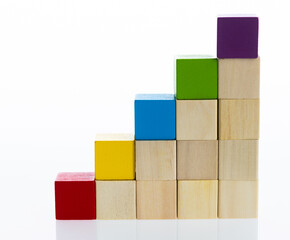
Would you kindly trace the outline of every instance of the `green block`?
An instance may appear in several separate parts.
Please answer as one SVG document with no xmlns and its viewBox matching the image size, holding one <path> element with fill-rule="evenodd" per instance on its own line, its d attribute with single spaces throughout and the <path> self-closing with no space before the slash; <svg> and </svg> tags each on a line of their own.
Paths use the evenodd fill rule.
<svg viewBox="0 0 290 240">
<path fill-rule="evenodd" d="M 176 99 L 182 100 L 193 99 L 217 99 L 218 86 L 217 67 L 217 58 L 200 58 L 190 58 L 176 59 Z"/>
</svg>

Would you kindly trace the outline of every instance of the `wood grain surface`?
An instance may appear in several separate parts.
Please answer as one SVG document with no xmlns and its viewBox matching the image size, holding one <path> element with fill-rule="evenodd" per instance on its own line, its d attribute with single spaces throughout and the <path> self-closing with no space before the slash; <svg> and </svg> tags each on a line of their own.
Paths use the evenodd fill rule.
<svg viewBox="0 0 290 240">
<path fill-rule="evenodd" d="M 217 140 L 217 100 L 176 100 L 176 140 Z"/>
</svg>

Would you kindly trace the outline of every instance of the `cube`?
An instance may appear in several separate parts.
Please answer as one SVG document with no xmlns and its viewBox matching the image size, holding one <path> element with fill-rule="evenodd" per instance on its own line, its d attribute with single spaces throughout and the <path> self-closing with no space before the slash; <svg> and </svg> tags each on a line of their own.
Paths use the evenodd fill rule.
<svg viewBox="0 0 290 240">
<path fill-rule="evenodd" d="M 255 59 L 218 59 L 218 66 L 219 70 L 218 73 L 219 77 L 218 98 L 221 99 L 259 99 L 260 95 L 260 58 Z"/>
<path fill-rule="evenodd" d="M 195 141 L 189 140 L 185 141 L 181 140 L 177 140 L 177 176 L 178 180 L 214 180 L 218 179 L 218 140 Z"/>
<path fill-rule="evenodd" d="M 258 140 L 219 140 L 219 180 L 258 180 Z"/>
<path fill-rule="evenodd" d="M 219 183 L 219 218 L 258 218 L 258 181 L 236 181 L 221 180 Z"/>
<path fill-rule="evenodd" d="M 135 179 L 135 157 L 134 136 L 130 134 L 99 134 L 96 136 L 95 147 L 95 179 L 100 180 L 131 180 Z"/>
<path fill-rule="evenodd" d="M 219 100 L 219 140 L 255 140 L 259 139 L 259 99 L 248 99 L 246 100 Z"/>
<path fill-rule="evenodd" d="M 135 101 L 135 136 L 136 140 L 175 140 L 175 98 L 173 94 L 137 94 Z"/>
<path fill-rule="evenodd" d="M 177 140 L 217 140 L 217 100 L 176 100 L 176 136 Z"/>
<path fill-rule="evenodd" d="M 96 219 L 96 209 L 95 188 L 94 173 L 69 172 L 65 173 L 59 173 L 55 181 L 55 211 L 57 220 L 87 220 Z"/>
<path fill-rule="evenodd" d="M 217 99 L 218 84 L 217 77 L 217 58 L 201 57 L 193 57 L 191 58 L 180 58 L 176 59 L 176 99 L 181 100 L 207 99 Z"/>
<path fill-rule="evenodd" d="M 178 219 L 204 219 L 217 218 L 218 192 L 218 180 L 188 180 L 186 181 L 178 181 Z"/>
<path fill-rule="evenodd" d="M 136 219 L 136 181 L 96 181 L 96 189 L 97 209 L 96 213 L 97 215 L 97 219 L 104 219 L 108 220 L 121 219 Z"/>
<path fill-rule="evenodd" d="M 136 149 L 136 180 L 176 180 L 176 140 L 170 140 L 168 141 L 136 141 L 135 145 Z"/>
<path fill-rule="evenodd" d="M 176 181 L 172 180 L 170 181 L 137 181 L 137 219 L 176 219 L 177 215 L 177 192 Z"/>
<path fill-rule="evenodd" d="M 219 17 L 217 20 L 217 58 L 258 58 L 258 17 L 234 17 L 228 16 L 226 17 Z"/>
</svg>

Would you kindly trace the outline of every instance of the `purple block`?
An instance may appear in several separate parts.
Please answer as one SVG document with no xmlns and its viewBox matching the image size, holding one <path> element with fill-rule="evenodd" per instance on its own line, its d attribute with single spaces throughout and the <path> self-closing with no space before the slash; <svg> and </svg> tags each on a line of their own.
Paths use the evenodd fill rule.
<svg viewBox="0 0 290 240">
<path fill-rule="evenodd" d="M 217 21 L 217 58 L 258 58 L 258 17 L 219 17 Z"/>
</svg>

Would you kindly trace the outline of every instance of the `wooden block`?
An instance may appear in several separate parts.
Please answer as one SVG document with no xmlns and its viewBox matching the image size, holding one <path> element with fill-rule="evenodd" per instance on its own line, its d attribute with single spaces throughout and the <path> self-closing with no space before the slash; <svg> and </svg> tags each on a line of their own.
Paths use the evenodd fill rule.
<svg viewBox="0 0 290 240">
<path fill-rule="evenodd" d="M 96 188 L 97 210 L 97 219 L 136 219 L 136 181 L 96 181 Z"/>
<path fill-rule="evenodd" d="M 177 176 L 178 180 L 213 180 L 218 179 L 218 140 L 197 141 L 193 141 L 187 140 L 188 141 L 177 140 Z"/>
<path fill-rule="evenodd" d="M 98 180 L 133 180 L 135 177 L 135 155 L 134 136 L 129 134 L 98 134 L 96 138 L 95 145 L 95 178 Z"/>
<path fill-rule="evenodd" d="M 176 181 L 137 181 L 137 219 L 175 219 L 177 216 L 177 196 Z"/>
<path fill-rule="evenodd" d="M 259 21 L 258 17 L 246 15 L 239 16 L 233 15 L 227 15 L 218 17 L 217 22 L 217 58 L 258 58 L 258 37 Z"/>
<path fill-rule="evenodd" d="M 258 180 L 258 140 L 219 140 L 219 180 Z"/>
<path fill-rule="evenodd" d="M 193 180 L 189 180 L 185 181 L 178 181 L 178 219 L 202 219 L 217 218 L 218 182 L 217 180 L 199 180 L 201 181 Z"/>
<path fill-rule="evenodd" d="M 87 220 L 96 219 L 96 209 L 95 188 L 94 173 L 69 172 L 67 173 L 59 173 L 56 179 L 55 184 L 55 211 L 57 220 Z"/>
<path fill-rule="evenodd" d="M 254 218 L 258 217 L 258 181 L 232 181 L 221 180 L 219 183 L 219 218 Z"/>
<path fill-rule="evenodd" d="M 135 100 L 135 136 L 136 140 L 176 140 L 176 107 L 175 96 L 172 94 L 137 94 Z"/>
<path fill-rule="evenodd" d="M 219 100 L 219 140 L 239 140 L 243 139 L 254 140 L 259 139 L 259 100 Z"/>
<path fill-rule="evenodd" d="M 217 99 L 218 79 L 218 63 L 216 58 L 205 56 L 193 56 L 187 57 L 181 56 L 176 59 L 176 97 L 178 100 L 209 99 Z"/>
<path fill-rule="evenodd" d="M 177 123 L 176 128 L 176 134 L 177 140 L 217 140 L 217 100 L 176 100 L 176 119 Z"/>
<path fill-rule="evenodd" d="M 255 59 L 218 59 L 218 73 L 219 77 L 218 96 L 219 99 L 259 99 L 260 95 L 260 58 Z"/>
<path fill-rule="evenodd" d="M 176 143 L 175 139 L 170 141 L 136 141 L 135 145 L 136 149 L 136 180 L 176 180 Z"/>
</svg>

